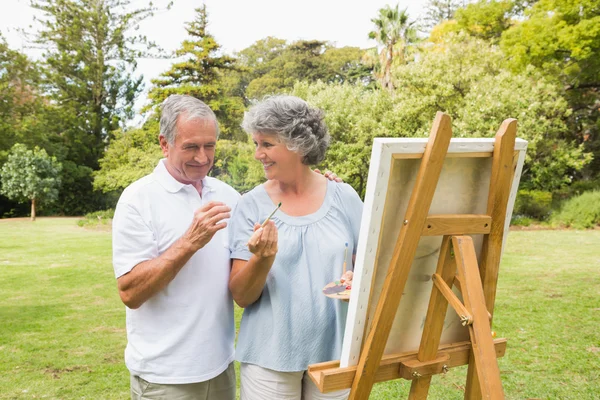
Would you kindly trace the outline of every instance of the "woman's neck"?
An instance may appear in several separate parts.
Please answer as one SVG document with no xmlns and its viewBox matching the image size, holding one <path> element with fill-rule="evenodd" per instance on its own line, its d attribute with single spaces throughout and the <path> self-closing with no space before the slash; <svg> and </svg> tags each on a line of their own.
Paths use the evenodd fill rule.
<svg viewBox="0 0 600 400">
<path fill-rule="evenodd" d="M 283 195 L 293 195 L 300 196 L 314 189 L 315 184 L 317 184 L 320 177 L 307 166 L 303 166 L 295 175 L 292 179 L 286 180 L 281 180 L 273 181 L 274 188 L 278 189 Z"/>
</svg>

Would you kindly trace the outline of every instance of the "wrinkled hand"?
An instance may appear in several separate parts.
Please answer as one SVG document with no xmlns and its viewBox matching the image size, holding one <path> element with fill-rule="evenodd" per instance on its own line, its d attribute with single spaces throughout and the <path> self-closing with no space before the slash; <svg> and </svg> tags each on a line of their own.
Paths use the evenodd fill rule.
<svg viewBox="0 0 600 400">
<path fill-rule="evenodd" d="M 328 180 L 338 182 L 343 182 L 343 180 L 334 173 L 328 170 L 323 173 L 323 174 Z M 314 172 L 321 174 L 321 171 L 318 169 L 314 169 Z"/>
<path fill-rule="evenodd" d="M 226 227 L 227 223 L 221 221 L 230 217 L 231 208 L 224 203 L 220 202 L 211 201 L 195 211 L 193 220 L 190 226 L 183 236 L 183 239 L 191 243 L 196 251 L 205 246 L 212 238 L 216 232 Z"/>
<path fill-rule="evenodd" d="M 275 256 L 278 249 L 278 232 L 274 222 L 269 220 L 263 228 L 260 224 L 256 223 L 254 227 L 254 232 L 248 242 L 248 247 L 251 253 L 252 253 L 259 258 L 266 258 Z"/>
</svg>

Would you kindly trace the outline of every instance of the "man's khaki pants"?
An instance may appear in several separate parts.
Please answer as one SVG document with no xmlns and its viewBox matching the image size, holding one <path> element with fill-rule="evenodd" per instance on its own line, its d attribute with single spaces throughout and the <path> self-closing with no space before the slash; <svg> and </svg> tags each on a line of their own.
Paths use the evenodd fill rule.
<svg viewBox="0 0 600 400">
<path fill-rule="evenodd" d="M 132 400 L 235 400 L 236 390 L 236 381 L 233 361 L 225 371 L 213 379 L 203 382 L 187 384 L 161 384 L 151 383 L 137 376 L 131 375 L 131 396 Z"/>
</svg>

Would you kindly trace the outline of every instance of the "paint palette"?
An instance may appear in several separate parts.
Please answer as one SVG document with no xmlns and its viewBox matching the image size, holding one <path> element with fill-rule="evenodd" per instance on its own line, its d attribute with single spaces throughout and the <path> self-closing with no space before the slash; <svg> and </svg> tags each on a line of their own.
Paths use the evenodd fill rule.
<svg viewBox="0 0 600 400">
<path fill-rule="evenodd" d="M 346 284 L 347 283 L 342 283 L 338 280 L 326 285 L 322 290 L 323 294 L 328 297 L 335 299 L 348 301 L 350 299 L 351 287 Z"/>
</svg>

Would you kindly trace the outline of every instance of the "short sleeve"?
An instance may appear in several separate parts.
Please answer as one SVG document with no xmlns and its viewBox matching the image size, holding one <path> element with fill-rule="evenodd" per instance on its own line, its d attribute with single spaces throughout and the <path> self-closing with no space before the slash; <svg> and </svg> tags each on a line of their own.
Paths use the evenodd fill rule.
<svg viewBox="0 0 600 400">
<path fill-rule="evenodd" d="M 113 233 L 112 237 L 113 245 L 113 265 L 116 278 L 117 278 L 129 272 L 139 263 L 158 257 L 158 247 L 156 239 L 151 229 L 145 222 L 139 212 L 131 204 L 118 202 L 113 220 Z"/>
<path fill-rule="evenodd" d="M 354 240 L 354 255 L 357 248 L 363 208 L 363 203 L 356 191 L 349 185 L 344 183 L 343 192 L 344 190 L 344 202 L 346 215 L 348 216 L 353 234 Z"/>
<path fill-rule="evenodd" d="M 258 208 L 247 193 L 241 199 L 238 203 L 234 211 L 230 221 L 229 239 L 231 254 L 231 259 L 249 260 L 252 255 L 247 246 L 247 243 L 254 231 L 254 224 L 258 219 Z"/>
</svg>

